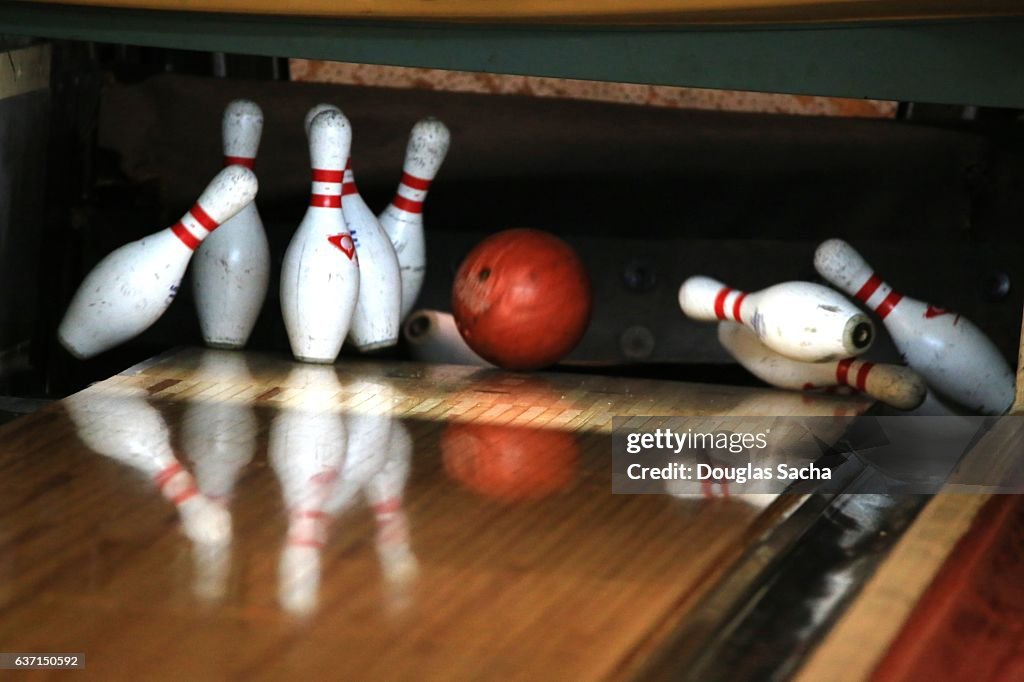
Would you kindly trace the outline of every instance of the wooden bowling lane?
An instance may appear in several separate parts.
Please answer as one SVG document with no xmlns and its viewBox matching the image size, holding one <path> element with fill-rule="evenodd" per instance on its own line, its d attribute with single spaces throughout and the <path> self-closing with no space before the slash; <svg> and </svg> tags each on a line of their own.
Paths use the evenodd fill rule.
<svg viewBox="0 0 1024 682">
<path fill-rule="evenodd" d="M 0 651 L 85 652 L 87 679 L 293 679 L 300 676 L 341 679 L 586 679 L 630 677 L 731 567 L 750 542 L 777 523 L 786 503 L 762 509 L 735 499 L 709 501 L 611 494 L 610 435 L 612 415 L 854 414 L 869 406 L 860 399 L 713 386 L 566 375 L 524 375 L 408 363 L 344 362 L 335 367 L 301 365 L 273 356 L 186 349 L 112 378 L 0 429 Z"/>
</svg>

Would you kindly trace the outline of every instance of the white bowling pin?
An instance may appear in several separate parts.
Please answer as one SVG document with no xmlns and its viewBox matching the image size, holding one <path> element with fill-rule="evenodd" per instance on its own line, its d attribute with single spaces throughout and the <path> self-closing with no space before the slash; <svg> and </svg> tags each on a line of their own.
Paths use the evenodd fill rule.
<svg viewBox="0 0 1024 682">
<path fill-rule="evenodd" d="M 852 358 L 819 363 L 808 363 L 790 359 L 772 350 L 760 342 L 754 333 L 744 326 L 730 322 L 720 322 L 718 329 L 719 341 L 742 366 L 766 383 L 785 389 L 800 390 L 838 386 L 848 386 L 899 409 L 910 410 L 917 408 L 925 400 L 927 389 L 924 379 L 910 368 L 894 365 L 873 363 Z"/>
<path fill-rule="evenodd" d="M 122 246 L 103 258 L 84 279 L 72 300 L 58 330 L 59 340 L 69 352 L 81 359 L 89 358 L 136 336 L 156 322 L 174 299 L 187 266 L 198 245 L 222 223 L 233 216 L 253 200 L 258 188 L 256 176 L 244 166 L 231 165 L 216 175 L 195 204 L 175 225 L 137 241 Z"/>
<path fill-rule="evenodd" d="M 281 309 L 293 354 L 299 361 L 332 363 L 336 360 L 349 329 L 360 288 L 359 264 L 354 244 L 341 209 L 342 181 L 351 143 L 351 127 L 343 114 L 336 110 L 312 110 L 307 119 L 313 181 L 310 205 L 285 254 L 281 274 Z"/>
<path fill-rule="evenodd" d="M 700 321 L 726 320 L 742 323 L 755 332 L 762 343 L 788 358 L 809 362 L 820 362 L 856 356 L 866 351 L 874 339 L 874 329 L 871 321 L 841 294 L 826 287 L 808 282 L 788 282 L 775 285 L 754 294 L 749 294 L 732 289 L 713 279 L 695 275 L 686 280 L 680 288 L 678 296 L 680 307 L 687 316 Z"/>
<path fill-rule="evenodd" d="M 461 335 L 450 313 L 433 310 L 420 309 L 409 315 L 403 327 L 403 335 L 415 360 L 422 362 L 448 364 L 471 365 L 484 367 L 494 366 L 479 356 L 470 348 Z"/>
<path fill-rule="evenodd" d="M 987 336 L 966 318 L 900 294 L 878 277 L 856 250 L 843 240 L 831 239 L 819 245 L 815 255 L 815 268 L 826 280 L 855 297 L 876 312 L 883 321 L 903 359 L 913 368 L 922 374 L 936 392 L 977 412 L 995 415 L 1004 414 L 1010 407 L 1014 398 L 1014 375 L 1005 359 Z"/>
<path fill-rule="evenodd" d="M 333 367 L 296 367 L 289 374 L 286 389 L 296 389 L 295 396 L 283 404 L 272 422 L 268 442 L 268 458 L 279 480 L 289 516 L 288 534 L 279 564 L 279 601 L 288 611 L 303 615 L 312 612 L 316 606 L 320 580 L 320 554 L 327 538 L 327 529 L 331 516 L 324 508 L 341 479 L 347 444 L 345 422 L 338 403 L 338 396 L 342 389 Z"/>
<path fill-rule="evenodd" d="M 440 120 L 431 117 L 418 121 L 412 129 L 407 146 L 402 177 L 395 196 L 379 216 L 379 220 L 394 246 L 399 261 L 402 285 L 401 304 L 401 316 L 403 320 L 413 309 L 423 284 L 426 265 L 426 253 L 423 216 L 423 204 L 430 186 L 444 160 L 449 148 L 450 136 L 448 128 Z"/>
<path fill-rule="evenodd" d="M 261 311 L 267 290 L 270 271 L 270 251 L 268 241 L 254 201 L 226 221 L 197 248 L 192 270 L 192 284 L 201 330 L 206 344 L 215 348 L 241 348 L 245 346 Z M 237 164 L 252 169 L 260 142 L 263 124 L 263 114 L 257 103 L 247 100 L 234 100 L 225 109 L 222 126 L 224 158 L 225 165 Z"/>
<path fill-rule="evenodd" d="M 191 475 L 180 463 L 172 450 L 170 432 L 162 416 L 147 402 L 145 389 L 129 386 L 111 386 L 101 393 L 97 387 L 67 397 L 62 404 L 75 424 L 78 437 L 95 452 L 115 459 L 141 472 L 153 481 L 164 497 L 177 507 L 185 534 L 196 544 L 223 544 L 230 541 L 231 526 L 229 513 L 199 492 Z"/>
</svg>

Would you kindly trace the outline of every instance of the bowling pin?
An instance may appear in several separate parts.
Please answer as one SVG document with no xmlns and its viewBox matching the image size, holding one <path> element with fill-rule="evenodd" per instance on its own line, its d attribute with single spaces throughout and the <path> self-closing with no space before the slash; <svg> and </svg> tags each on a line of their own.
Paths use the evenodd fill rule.
<svg viewBox="0 0 1024 682">
<path fill-rule="evenodd" d="M 1014 398 L 1014 375 L 1005 359 L 987 336 L 971 322 L 959 315 L 902 295 L 878 277 L 857 251 L 846 242 L 838 239 L 830 239 L 819 246 L 815 255 L 815 268 L 825 279 L 852 295 L 876 312 L 883 321 L 903 359 L 914 369 L 923 375 L 928 383 L 937 393 L 977 412 L 993 415 L 1004 414 L 1010 407 Z"/>
<path fill-rule="evenodd" d="M 904 410 L 916 409 L 924 400 L 928 391 L 924 379 L 910 368 L 894 365 L 873 363 L 852 358 L 819 363 L 809 363 L 792 360 L 768 348 L 759 341 L 754 333 L 744 326 L 730 322 L 720 322 L 718 329 L 719 341 L 740 364 L 763 381 L 780 388 L 800 390 L 838 386 L 849 386 L 891 406 Z"/>
<path fill-rule="evenodd" d="M 137 241 L 122 246 L 103 258 L 84 279 L 72 300 L 58 330 L 59 340 L 70 353 L 81 359 L 92 357 L 140 334 L 156 322 L 174 299 L 187 266 L 199 244 L 221 224 L 236 214 L 254 199 L 258 186 L 256 176 L 244 166 L 231 165 L 216 175 L 195 204 L 175 225 Z"/>
<path fill-rule="evenodd" d="M 237 349 L 245 346 L 261 311 L 267 290 L 270 271 L 270 253 L 268 241 L 255 202 L 246 206 L 207 237 L 196 251 L 192 274 L 193 291 L 202 334 L 207 345 L 216 348 Z M 263 124 L 263 114 L 257 103 L 247 100 L 235 100 L 228 105 L 224 113 L 222 127 L 225 165 L 237 164 L 252 169 L 260 142 Z"/>
<path fill-rule="evenodd" d="M 346 453 L 346 429 L 338 398 L 342 388 L 332 367 L 305 366 L 293 368 L 285 383 L 285 393 L 288 397 L 273 420 L 268 440 L 268 458 L 279 480 L 289 516 L 287 540 L 280 557 L 278 595 L 282 606 L 294 614 L 310 614 L 316 606 L 321 575 L 320 556 L 327 539 L 328 526 L 331 518 L 325 507 L 341 477 Z"/>
<path fill-rule="evenodd" d="M 333 364 L 348 333 L 360 288 L 360 274 L 357 254 L 341 208 L 342 181 L 351 143 L 351 126 L 340 110 L 310 111 L 306 121 L 312 165 L 312 194 L 310 204 L 286 251 L 282 265 L 280 293 L 282 313 L 293 354 L 299 361 Z"/>
<path fill-rule="evenodd" d="M 680 288 L 678 298 L 682 311 L 692 319 L 703 321 L 726 320 L 742 323 L 756 333 L 759 340 L 768 347 L 789 358 L 807 362 L 821 362 L 856 356 L 866 351 L 873 341 L 874 329 L 871 321 L 841 294 L 826 287 L 808 282 L 788 282 L 775 285 L 754 294 L 749 294 L 732 289 L 713 279 L 695 275 L 686 280 Z"/>
<path fill-rule="evenodd" d="M 359 194 L 349 159 L 346 165 L 342 191 L 342 210 L 358 254 L 360 273 L 359 292 L 349 331 L 349 339 L 359 351 L 368 351 L 392 346 L 397 343 L 400 327 L 401 283 L 397 256 L 389 239 L 377 219 Z M 329 110 L 341 111 L 333 105 L 320 103 L 312 111 L 318 113 Z"/>
<path fill-rule="evenodd" d="M 403 326 L 403 335 L 415 360 L 422 362 L 493 367 L 493 365 L 479 356 L 470 348 L 461 335 L 450 313 L 440 311 L 420 309 L 410 314 Z"/>
<path fill-rule="evenodd" d="M 423 216 L 423 204 L 430 186 L 444 160 L 449 148 L 450 138 L 449 130 L 440 120 L 431 117 L 418 121 L 412 129 L 407 146 L 402 177 L 395 196 L 379 216 L 379 220 L 394 246 L 399 261 L 402 285 L 401 316 L 403 320 L 412 311 L 421 290 L 425 273 L 426 255 Z"/>
</svg>

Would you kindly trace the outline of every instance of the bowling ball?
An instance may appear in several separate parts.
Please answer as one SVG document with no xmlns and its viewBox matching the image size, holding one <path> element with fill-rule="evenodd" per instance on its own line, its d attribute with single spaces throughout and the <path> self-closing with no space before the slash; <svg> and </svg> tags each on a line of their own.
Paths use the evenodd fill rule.
<svg viewBox="0 0 1024 682">
<path fill-rule="evenodd" d="M 507 503 L 538 500 L 568 488 L 575 479 L 579 453 L 578 446 L 572 433 L 555 429 L 542 429 L 512 426 L 453 422 L 447 427 L 441 438 L 441 447 L 444 469 L 448 476 L 472 491 L 484 497 Z"/>
<path fill-rule="evenodd" d="M 581 339 L 589 323 L 592 301 L 590 282 L 582 262 L 571 246 L 552 234 L 532 229 L 510 229 L 490 236 L 479 244 L 466 256 L 455 277 L 452 303 L 455 322 L 466 343 L 481 357 L 505 369 L 522 370 L 536 369 L 555 363 L 571 351 Z"/>
</svg>

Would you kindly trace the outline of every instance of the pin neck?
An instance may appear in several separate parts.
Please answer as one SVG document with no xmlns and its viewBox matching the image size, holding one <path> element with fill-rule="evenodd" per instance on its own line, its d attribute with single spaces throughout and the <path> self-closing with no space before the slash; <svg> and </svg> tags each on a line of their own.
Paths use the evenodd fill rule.
<svg viewBox="0 0 1024 682">
<path fill-rule="evenodd" d="M 422 213 L 422 206 L 432 181 L 415 176 L 404 171 L 397 192 L 391 203 L 395 207 L 400 210 L 416 214 Z"/>
<path fill-rule="evenodd" d="M 857 370 L 855 374 L 851 377 L 851 370 L 856 360 L 853 358 L 847 358 L 838 362 L 836 368 L 836 379 L 838 384 L 850 386 L 861 392 L 866 391 L 866 382 L 869 374 L 875 363 L 867 362 L 863 362 Z"/>
<path fill-rule="evenodd" d="M 173 234 L 187 247 L 191 250 L 195 250 L 206 236 L 218 227 L 219 223 L 210 216 L 197 202 L 177 223 L 170 228 Z"/>
<path fill-rule="evenodd" d="M 873 272 L 870 276 L 855 294 L 855 298 L 872 308 L 884 320 L 900 302 L 903 296 L 882 280 Z M 872 303 L 873 298 L 876 302 Z"/>
<path fill-rule="evenodd" d="M 313 168 L 312 173 L 312 182 L 310 206 L 325 208 L 341 208 L 342 185 L 344 177 L 344 171 Z"/>
<path fill-rule="evenodd" d="M 240 165 L 250 169 L 250 170 L 254 169 L 255 163 L 255 158 L 251 157 L 238 156 L 224 155 L 224 168 L 233 165 Z"/>
</svg>

